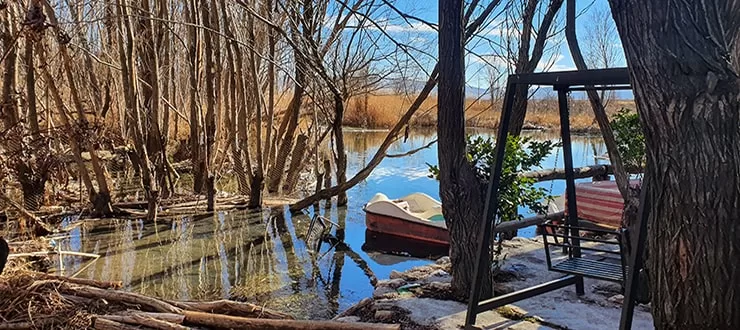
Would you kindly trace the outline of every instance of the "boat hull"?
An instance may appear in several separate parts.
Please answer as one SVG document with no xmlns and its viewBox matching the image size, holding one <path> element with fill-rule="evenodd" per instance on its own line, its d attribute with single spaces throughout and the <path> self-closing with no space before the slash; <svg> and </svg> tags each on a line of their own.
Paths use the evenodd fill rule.
<svg viewBox="0 0 740 330">
<path fill-rule="evenodd" d="M 443 245 L 449 245 L 449 234 L 446 228 L 426 224 L 414 221 L 410 221 L 392 216 L 382 215 L 366 211 L 366 226 L 368 230 L 382 234 L 393 235 L 424 242 Z"/>
</svg>

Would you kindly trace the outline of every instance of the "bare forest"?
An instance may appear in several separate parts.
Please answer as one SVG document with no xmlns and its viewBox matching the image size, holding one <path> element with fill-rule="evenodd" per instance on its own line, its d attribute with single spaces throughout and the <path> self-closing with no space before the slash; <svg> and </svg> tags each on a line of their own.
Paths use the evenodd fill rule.
<svg viewBox="0 0 740 330">
<path fill-rule="evenodd" d="M 265 197 L 293 196 L 291 209 L 298 210 L 334 196 L 338 205 L 346 204 L 346 190 L 366 178 L 410 126 L 434 125 L 435 90 L 437 74 L 435 53 L 426 50 L 436 42 L 436 26 L 384 0 L 326 1 L 118 1 L 89 2 L 36 0 L 31 2 L 5 1 L 0 8 L 2 52 L 2 177 L 10 189 L 2 195 L 27 211 L 36 211 L 45 205 L 78 202 L 98 217 L 130 213 L 134 203 L 152 220 L 163 202 L 187 196 L 204 196 L 208 210 L 214 210 L 225 182 L 234 182 L 228 194 L 245 196 L 239 201 L 251 207 L 262 207 Z M 489 79 L 486 98 L 471 99 L 467 111 L 471 123 L 495 128 L 500 101 L 500 87 L 507 72 L 531 72 L 552 65 L 558 42 L 552 36 L 562 28 L 557 12 L 563 1 L 472 2 L 466 11 L 468 58 Z M 385 127 L 390 130 L 376 154 L 360 172 L 348 174 L 342 124 Z M 386 97 L 398 99 L 390 114 L 368 108 L 368 100 Z M 518 95 L 517 108 L 525 104 L 530 96 L 522 90 Z M 587 110 L 582 127 L 594 127 Z M 609 43 L 594 36 L 595 49 Z M 547 112 L 547 100 L 537 100 L 538 104 Z M 429 41 L 417 36 L 431 30 Z M 381 124 L 373 122 L 373 117 L 384 117 Z"/>
</svg>

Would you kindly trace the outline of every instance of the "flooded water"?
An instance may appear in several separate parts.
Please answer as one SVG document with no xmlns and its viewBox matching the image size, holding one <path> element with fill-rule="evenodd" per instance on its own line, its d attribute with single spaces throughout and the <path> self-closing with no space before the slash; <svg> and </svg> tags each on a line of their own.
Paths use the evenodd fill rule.
<svg viewBox="0 0 740 330">
<path fill-rule="evenodd" d="M 61 249 L 100 254 L 101 258 L 87 267 L 87 260 L 77 257 L 65 258 L 62 267 L 64 274 L 96 279 L 122 281 L 127 290 L 173 299 L 203 299 L 238 298 L 292 313 L 301 318 L 330 318 L 372 293 L 371 277 L 386 278 L 392 270 L 403 270 L 428 263 L 445 252 L 381 237 L 366 232 L 362 207 L 375 193 L 382 192 L 394 199 L 415 192 L 422 192 L 438 199 L 438 183 L 428 177 L 428 164 L 437 164 L 436 145 L 409 156 L 401 158 L 386 158 L 370 177 L 349 191 L 348 207 L 325 209 L 320 212 L 343 228 L 334 233 L 345 242 L 334 247 L 324 243 L 318 252 L 310 252 L 304 241 L 310 220 L 307 215 L 290 215 L 282 209 L 265 210 L 261 212 L 239 211 L 218 213 L 212 216 L 185 216 L 159 220 L 155 223 L 147 223 L 142 220 L 107 220 L 81 224 L 59 243 Z M 346 131 L 350 175 L 362 168 L 375 152 L 385 136 L 385 132 Z M 602 155 L 606 151 L 598 137 L 573 137 L 574 166 L 595 164 L 594 155 Z M 390 154 L 401 153 L 423 146 L 436 138 L 434 132 L 417 131 L 410 134 L 406 142 L 400 141 L 389 149 Z M 564 181 L 540 183 L 554 195 L 561 195 L 564 189 Z M 545 167 L 563 167 L 562 156 L 559 151 L 548 158 Z M 557 135 L 545 133 L 532 133 L 535 139 L 560 139 Z M 534 228 L 520 230 L 520 236 L 534 236 Z M 471 131 L 472 134 L 490 135 L 492 131 Z M 396 254 L 384 254 L 377 251 L 396 251 Z"/>
</svg>

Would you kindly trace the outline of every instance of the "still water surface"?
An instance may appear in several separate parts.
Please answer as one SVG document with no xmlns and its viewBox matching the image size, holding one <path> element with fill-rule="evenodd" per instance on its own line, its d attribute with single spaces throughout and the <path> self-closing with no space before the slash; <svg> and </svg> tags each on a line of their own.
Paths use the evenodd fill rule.
<svg viewBox="0 0 740 330">
<path fill-rule="evenodd" d="M 60 242 L 60 249 L 102 254 L 99 260 L 80 272 L 79 276 L 93 279 L 122 281 L 127 290 L 173 299 L 216 299 L 234 297 L 292 313 L 301 318 L 330 318 L 362 299 L 371 295 L 373 290 L 368 273 L 382 280 L 393 270 L 402 270 L 429 263 L 429 259 L 412 257 L 408 253 L 384 254 L 377 251 L 398 250 L 398 241 L 366 234 L 362 207 L 376 192 L 382 192 L 394 199 L 415 192 L 422 192 L 439 199 L 438 183 L 428 177 L 427 163 L 437 164 L 437 149 L 433 147 L 404 158 L 386 158 L 367 179 L 348 192 L 349 206 L 322 210 L 326 216 L 345 229 L 335 233 L 347 244 L 332 249 L 325 243 L 317 253 L 309 252 L 304 241 L 310 218 L 302 214 L 292 216 L 281 208 L 258 212 L 242 211 L 220 212 L 212 216 L 185 216 L 146 223 L 140 220 L 110 220 L 103 224 L 82 225 L 73 230 L 69 237 Z M 348 172 L 352 174 L 362 168 L 375 152 L 387 133 L 375 131 L 349 131 L 345 133 L 348 152 Z M 599 137 L 575 136 L 573 140 L 574 166 L 595 164 L 594 155 L 601 155 L 606 151 Z M 436 138 L 434 132 L 417 131 L 410 134 L 406 142 L 400 141 L 391 147 L 389 154 L 401 153 L 423 146 Z M 64 261 L 63 272 L 68 275 L 80 271 L 86 261 L 76 258 L 69 258 Z M 564 190 L 564 181 L 540 183 L 554 195 L 560 195 Z M 563 167 L 561 149 L 545 162 L 544 167 Z M 538 132 L 531 135 L 536 139 L 559 139 L 555 134 Z M 521 236 L 533 237 L 534 227 L 519 231 Z M 425 250 L 431 259 L 445 252 Z M 471 134 L 491 135 L 493 131 L 477 130 Z"/>
</svg>

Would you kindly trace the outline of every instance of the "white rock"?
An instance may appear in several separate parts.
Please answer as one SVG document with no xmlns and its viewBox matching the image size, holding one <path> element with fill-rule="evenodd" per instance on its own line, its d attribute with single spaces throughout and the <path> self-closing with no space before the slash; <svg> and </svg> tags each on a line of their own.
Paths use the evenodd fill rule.
<svg viewBox="0 0 740 330">
<path fill-rule="evenodd" d="M 393 289 L 396 289 L 406 284 L 405 280 L 401 278 L 397 278 L 393 279 L 385 280 L 378 281 L 376 287 L 380 287 L 382 286 L 389 287 Z"/>
<path fill-rule="evenodd" d="M 450 264 L 451 262 L 449 257 L 447 255 L 436 260 L 435 263 L 439 265 L 443 265 Z"/>
<path fill-rule="evenodd" d="M 347 316 L 339 318 L 338 318 L 334 321 L 340 322 L 351 323 L 356 322 L 360 322 L 361 320 L 361 318 L 357 316 Z"/>
<path fill-rule="evenodd" d="M 608 298 L 607 300 L 610 302 L 618 304 L 622 304 L 624 300 L 624 296 L 622 294 L 618 294 Z"/>
<path fill-rule="evenodd" d="M 395 270 L 392 270 L 389 275 L 389 278 L 392 279 L 399 279 L 403 278 L 403 273 L 399 272 Z"/>
</svg>

